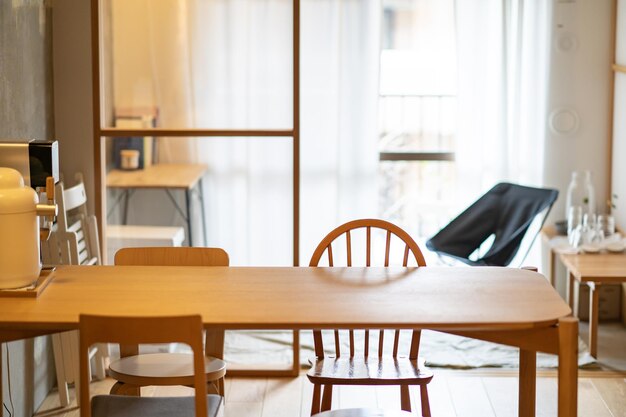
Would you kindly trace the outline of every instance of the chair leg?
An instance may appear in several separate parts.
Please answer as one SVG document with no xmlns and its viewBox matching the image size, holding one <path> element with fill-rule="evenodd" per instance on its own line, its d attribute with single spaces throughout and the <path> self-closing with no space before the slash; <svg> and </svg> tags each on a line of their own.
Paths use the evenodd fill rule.
<svg viewBox="0 0 626 417">
<path fill-rule="evenodd" d="M 401 396 L 401 408 L 404 412 L 405 411 L 411 412 L 411 405 L 409 387 L 408 385 L 402 385 L 400 386 Z"/>
<path fill-rule="evenodd" d="M 311 410 L 311 414 L 312 416 L 320 412 L 321 392 L 321 385 L 317 384 L 314 384 L 313 389 L 312 405 Z"/>
<path fill-rule="evenodd" d="M 59 333 L 52 334 L 53 355 L 54 353 L 56 376 L 61 407 L 65 407 L 69 406 L 69 392 L 67 383 L 67 379 L 65 371 L 65 366 L 63 356 L 63 351 L 61 339 L 61 336 Z"/>
<path fill-rule="evenodd" d="M 322 398 L 321 411 L 327 411 L 331 409 L 332 403 L 332 395 L 333 385 L 324 385 L 323 396 Z"/>
<path fill-rule="evenodd" d="M 425 383 L 424 385 L 420 385 L 420 394 L 421 402 L 422 416 L 425 417 L 431 417 L 429 400 L 428 393 L 427 385 Z"/>
</svg>

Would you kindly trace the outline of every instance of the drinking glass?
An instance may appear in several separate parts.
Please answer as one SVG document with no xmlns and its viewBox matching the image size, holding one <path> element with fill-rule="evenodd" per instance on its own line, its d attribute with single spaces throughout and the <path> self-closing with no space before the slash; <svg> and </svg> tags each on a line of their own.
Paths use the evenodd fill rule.
<svg viewBox="0 0 626 417">
<path fill-rule="evenodd" d="M 603 239 L 611 237 L 615 232 L 615 218 L 611 215 L 599 215 L 597 221 L 597 228 L 598 232 L 602 234 Z"/>
<path fill-rule="evenodd" d="M 583 219 L 581 231 L 581 239 L 583 244 L 588 244 L 597 242 L 597 224 L 596 215 L 592 213 L 586 213 L 583 215 Z"/>
</svg>

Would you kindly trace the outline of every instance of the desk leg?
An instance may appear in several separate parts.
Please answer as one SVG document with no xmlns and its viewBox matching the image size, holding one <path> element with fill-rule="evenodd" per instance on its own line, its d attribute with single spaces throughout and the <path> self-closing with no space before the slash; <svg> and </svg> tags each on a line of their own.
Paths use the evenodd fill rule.
<svg viewBox="0 0 626 417">
<path fill-rule="evenodd" d="M 556 286 L 556 252 L 551 248 L 549 249 L 550 265 L 550 283 L 553 288 L 557 287 Z"/>
<path fill-rule="evenodd" d="M 588 284 L 590 289 L 589 318 L 589 345 L 590 353 L 592 357 L 597 358 L 597 339 L 599 320 L 599 295 L 600 283 L 589 282 Z"/>
<path fill-rule="evenodd" d="M 572 313 L 575 317 L 576 315 L 574 312 L 574 288 L 575 278 L 573 274 L 569 271 L 568 272 L 568 281 L 567 300 L 569 305 L 572 310 Z"/>
<path fill-rule="evenodd" d="M 130 191 L 131 190 L 126 189 L 122 192 L 124 192 L 124 212 L 122 222 L 123 225 L 126 225 L 127 223 L 129 207 Z"/>
<path fill-rule="evenodd" d="M 4 416 L 3 387 L 3 353 L 4 343 L 0 343 L 0 408 L 0 416 Z"/>
<path fill-rule="evenodd" d="M 519 417 L 534 417 L 536 408 L 536 352 L 522 349 L 520 349 L 519 382 L 519 396 L 518 413 Z"/>
<path fill-rule="evenodd" d="M 185 192 L 186 207 L 187 219 L 188 241 L 188 246 L 191 247 L 193 246 L 192 233 L 192 228 L 191 205 L 191 200 L 190 189 L 186 189 Z"/>
<path fill-rule="evenodd" d="M 577 417 L 577 401 L 578 351 L 578 319 L 573 317 L 559 318 L 558 331 L 559 342 L 558 353 L 558 417 Z"/>
<path fill-rule="evenodd" d="M 207 235 L 206 218 L 205 207 L 204 182 L 201 176 L 199 182 L 198 188 L 199 186 L 199 195 L 201 207 L 201 214 L 203 230 L 203 242 L 204 246 L 208 246 Z"/>
</svg>

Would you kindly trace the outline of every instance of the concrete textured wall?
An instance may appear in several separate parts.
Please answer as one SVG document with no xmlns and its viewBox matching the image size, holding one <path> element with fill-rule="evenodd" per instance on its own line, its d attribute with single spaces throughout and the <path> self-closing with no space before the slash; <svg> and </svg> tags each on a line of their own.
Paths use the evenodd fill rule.
<svg viewBox="0 0 626 417">
<path fill-rule="evenodd" d="M 46 0 L 0 0 L 0 140 L 37 139 L 53 139 L 54 133 L 51 46 L 52 35 L 51 28 L 51 10 Z M 49 338 L 43 337 L 4 344 L 2 344 L 2 380 L 4 403 L 11 409 L 9 398 L 9 376 L 7 371 L 10 369 L 11 398 L 15 416 L 31 416 L 54 384 L 54 366 Z M 3 409 L 3 415 L 8 416 L 7 412 Z"/>
</svg>

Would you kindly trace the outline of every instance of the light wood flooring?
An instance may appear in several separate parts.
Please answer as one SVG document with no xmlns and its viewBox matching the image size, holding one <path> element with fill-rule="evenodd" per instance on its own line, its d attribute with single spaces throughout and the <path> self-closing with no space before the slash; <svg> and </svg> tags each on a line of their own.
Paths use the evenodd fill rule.
<svg viewBox="0 0 626 417">
<path fill-rule="evenodd" d="M 435 377 L 429 386 L 432 415 L 438 417 L 508 417 L 517 415 L 517 373 L 513 371 L 445 371 L 435 370 Z M 226 378 L 225 417 L 309 417 L 312 387 L 303 373 L 299 378 Z M 579 381 L 579 417 L 626 417 L 626 379 L 623 373 L 597 371 L 581 371 Z M 342 408 L 360 407 L 399 408 L 399 389 L 392 387 L 339 387 L 333 398 L 334 406 Z M 539 372 L 537 383 L 537 417 L 553 417 L 557 415 L 557 382 L 553 371 Z M 41 417 L 53 416 L 78 417 L 79 413 L 75 406 L 69 409 L 59 409 L 57 392 L 53 390 L 44 402 L 36 416 Z M 143 395 L 189 395 L 190 389 L 182 387 L 144 388 Z M 92 394 L 108 393 L 112 379 L 92 383 L 91 390 Z M 419 392 L 413 391 L 413 410 L 419 410 Z"/>
</svg>

